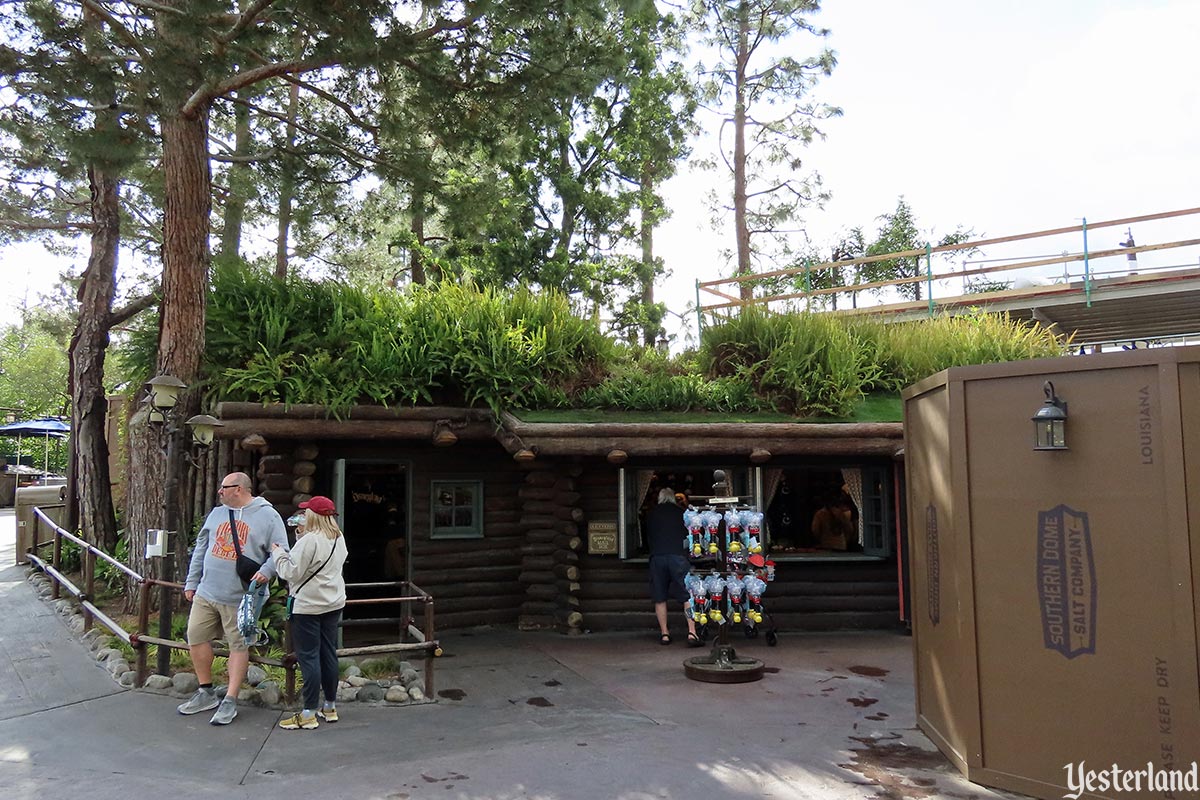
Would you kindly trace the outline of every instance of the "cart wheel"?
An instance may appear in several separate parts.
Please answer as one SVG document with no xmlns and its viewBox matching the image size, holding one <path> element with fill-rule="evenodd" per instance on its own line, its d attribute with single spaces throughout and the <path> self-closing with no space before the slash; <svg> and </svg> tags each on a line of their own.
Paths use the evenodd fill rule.
<svg viewBox="0 0 1200 800">
<path fill-rule="evenodd" d="M 758 634 L 758 630 L 756 626 L 745 626 L 745 636 L 749 639 L 756 638 Z"/>
<path fill-rule="evenodd" d="M 776 632 L 773 630 L 766 632 L 765 639 L 767 645 L 772 647 L 776 646 L 778 642 L 778 638 Z"/>
</svg>

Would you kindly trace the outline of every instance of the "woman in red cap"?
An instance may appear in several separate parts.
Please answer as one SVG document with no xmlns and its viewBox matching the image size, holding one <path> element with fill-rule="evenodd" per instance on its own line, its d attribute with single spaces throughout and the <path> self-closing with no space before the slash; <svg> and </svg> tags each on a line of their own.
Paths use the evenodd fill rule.
<svg viewBox="0 0 1200 800">
<path fill-rule="evenodd" d="M 337 633 L 342 611 L 346 602 L 346 590 L 342 572 L 347 553 L 345 541 L 336 519 L 336 509 L 329 497 L 315 496 L 298 506 L 304 510 L 303 522 L 298 528 L 296 545 L 290 552 L 277 545 L 271 550 L 277 575 L 289 582 L 289 606 L 294 646 L 303 678 L 303 710 L 279 722 L 283 729 L 314 729 L 318 727 L 318 716 L 330 723 L 339 721 L 335 704 L 338 685 Z M 320 705 L 322 689 L 325 697 L 324 705 Z"/>
</svg>

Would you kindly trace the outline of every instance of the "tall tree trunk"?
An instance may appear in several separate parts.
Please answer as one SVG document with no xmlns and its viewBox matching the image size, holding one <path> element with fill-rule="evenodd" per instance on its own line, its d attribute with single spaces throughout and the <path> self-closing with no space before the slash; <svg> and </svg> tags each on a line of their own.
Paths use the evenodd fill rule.
<svg viewBox="0 0 1200 800">
<path fill-rule="evenodd" d="M 735 79 L 734 128 L 734 201 L 735 231 L 737 250 L 737 275 L 749 275 L 752 271 L 749 227 L 747 217 L 746 134 L 746 97 L 747 71 L 749 56 L 749 15 L 747 3 L 743 0 L 738 7 L 738 37 Z M 749 282 L 740 282 L 739 289 L 741 299 L 750 300 L 753 295 L 753 288 Z"/>
<path fill-rule="evenodd" d="M 83 538 L 109 552 L 115 551 L 117 535 L 109 469 L 109 451 L 106 436 L 106 400 L 103 379 L 105 355 L 108 342 L 120 237 L 119 182 L 118 177 L 97 163 L 89 167 L 93 227 L 89 260 L 79 291 L 80 306 L 76 325 L 69 348 L 72 413 L 71 459 L 75 470 L 72 480 Z"/>
<path fill-rule="evenodd" d="M 428 281 L 421 245 L 424 241 L 425 231 L 425 196 L 423 191 L 415 185 L 411 189 L 410 204 L 410 230 L 414 243 L 409 252 L 410 281 L 412 285 L 425 285 Z"/>
<path fill-rule="evenodd" d="M 292 208 L 295 191 L 295 182 L 296 162 L 293 150 L 296 136 L 296 121 L 298 110 L 299 87 L 295 84 L 290 84 L 288 112 L 286 131 L 286 150 L 283 161 L 283 173 L 281 178 L 278 219 L 278 229 L 276 255 L 275 277 L 281 280 L 287 277 L 289 253 L 288 243 L 292 218 Z"/>
<path fill-rule="evenodd" d="M 225 206 L 220 252 L 222 256 L 234 258 L 240 256 L 240 243 L 251 179 L 251 168 L 248 163 L 235 160 L 230 166 L 228 174 L 228 193 Z M 243 157 L 249 154 L 251 145 L 251 136 L 249 120 L 249 110 L 240 104 L 234 104 L 235 130 L 235 157 Z"/>
<path fill-rule="evenodd" d="M 640 229 L 641 261 L 638 271 L 641 287 L 640 303 L 643 316 L 643 344 L 647 347 L 654 347 L 661 327 L 653 317 L 651 310 L 654 304 L 654 280 L 656 272 L 653 248 L 654 223 L 651 217 L 651 208 L 654 184 L 654 169 L 647 160 L 643 165 L 640 176 Z"/>
<path fill-rule="evenodd" d="M 178 425 L 199 410 L 198 381 L 204 347 L 204 328 L 209 257 L 209 236 L 211 204 L 211 176 L 207 145 L 207 105 L 190 118 L 177 112 L 162 118 L 163 162 L 165 197 L 162 292 L 156 373 L 174 376 L 189 385 L 170 416 Z M 138 413 L 131 423 L 131 478 L 127 512 L 130 533 L 140 537 L 146 529 L 165 527 L 164 488 L 171 470 L 182 478 L 187 473 L 184 463 L 167 464 L 162 448 L 163 432 L 144 422 L 144 413 Z M 172 544 L 175 554 L 175 565 L 164 562 L 163 575 L 177 580 L 187 554 L 186 548 L 190 517 L 186 505 L 187 491 L 179 491 L 175 517 L 179 522 L 177 535 Z M 145 561 L 142 547 L 130 546 L 130 565 L 142 574 L 153 575 L 156 571 Z M 182 99 L 174 107 L 183 107 Z"/>
<path fill-rule="evenodd" d="M 579 207 L 578 193 L 575 189 L 558 185 L 558 192 L 562 205 L 562 217 L 554 253 L 550 258 L 566 267 L 570 262 L 570 248 L 576 228 L 576 217 Z M 566 135 L 560 134 L 558 143 L 559 175 L 564 177 L 572 174 L 570 159 L 570 142 Z"/>
</svg>

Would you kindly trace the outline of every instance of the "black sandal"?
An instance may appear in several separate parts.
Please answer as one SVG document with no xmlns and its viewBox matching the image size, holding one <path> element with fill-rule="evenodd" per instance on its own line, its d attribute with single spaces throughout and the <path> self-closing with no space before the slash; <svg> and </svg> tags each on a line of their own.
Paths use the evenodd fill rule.
<svg viewBox="0 0 1200 800">
<path fill-rule="evenodd" d="M 703 646 L 701 641 L 696 634 L 688 632 L 687 645 L 694 648 Z"/>
<path fill-rule="evenodd" d="M 665 634 L 661 634 L 660 644 L 665 646 L 671 644 L 671 638 L 669 634 L 663 633 Z"/>
</svg>

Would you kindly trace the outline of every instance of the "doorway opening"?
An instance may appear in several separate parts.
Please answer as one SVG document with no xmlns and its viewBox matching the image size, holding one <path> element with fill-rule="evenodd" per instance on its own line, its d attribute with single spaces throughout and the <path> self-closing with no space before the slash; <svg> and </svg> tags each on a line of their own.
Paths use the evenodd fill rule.
<svg viewBox="0 0 1200 800">
<path fill-rule="evenodd" d="M 407 580 L 409 576 L 409 470 L 407 465 L 394 462 L 339 460 L 335 464 L 335 501 L 341 510 L 341 526 L 345 533 L 349 556 L 345 565 L 344 577 L 347 584 L 372 584 Z M 400 604 L 348 605 L 343 618 L 365 622 L 371 619 L 402 616 Z M 350 588 L 347 596 L 352 600 L 399 596 L 399 587 L 378 586 Z"/>
</svg>

